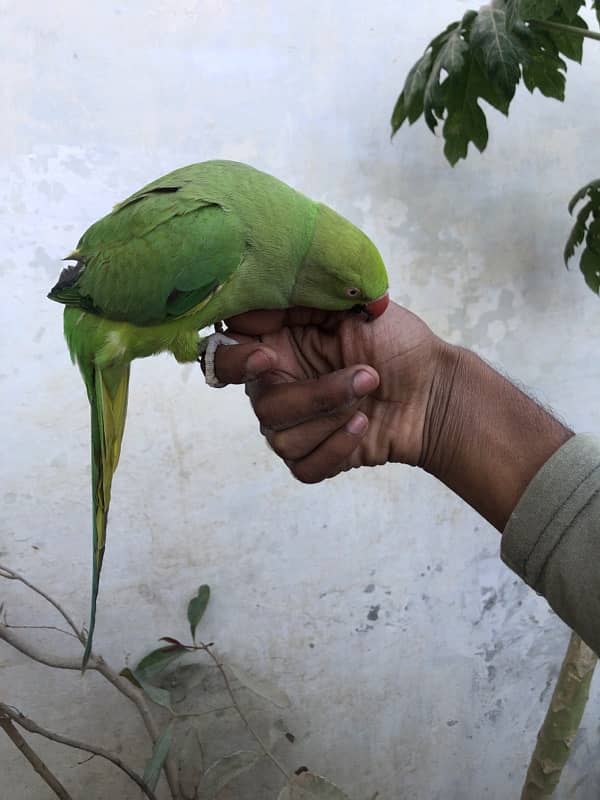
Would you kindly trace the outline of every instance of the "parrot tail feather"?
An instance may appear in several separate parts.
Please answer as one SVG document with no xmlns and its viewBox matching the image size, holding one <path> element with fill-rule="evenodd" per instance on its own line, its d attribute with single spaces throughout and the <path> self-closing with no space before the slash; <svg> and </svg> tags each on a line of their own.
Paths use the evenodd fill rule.
<svg viewBox="0 0 600 800">
<path fill-rule="evenodd" d="M 91 655 L 96 613 L 96 608 L 100 576 L 105 548 L 107 519 L 110 502 L 112 478 L 118 463 L 126 418 L 130 364 L 121 364 L 100 368 L 92 364 L 83 365 L 79 363 L 85 382 L 90 405 L 91 422 L 92 497 L 93 503 L 93 569 L 90 620 L 82 666 L 83 671 Z"/>
</svg>

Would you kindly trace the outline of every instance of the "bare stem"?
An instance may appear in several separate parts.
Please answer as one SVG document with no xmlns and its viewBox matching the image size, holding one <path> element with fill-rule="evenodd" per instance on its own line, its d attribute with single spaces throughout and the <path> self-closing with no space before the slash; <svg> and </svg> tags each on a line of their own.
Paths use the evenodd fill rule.
<svg viewBox="0 0 600 800">
<path fill-rule="evenodd" d="M 596 654 L 573 632 L 570 641 L 545 719 L 539 731 L 536 746 L 529 766 L 520 800 L 540 800 L 551 796 L 559 782 L 563 768 L 567 761 L 587 702 L 593 672 L 598 659 Z"/>
<path fill-rule="evenodd" d="M 8 716 L 0 712 L 0 726 L 6 733 L 27 760 L 42 779 L 52 790 L 56 796 L 63 800 L 73 800 L 73 798 L 26 741 Z"/>
<path fill-rule="evenodd" d="M 85 751 L 99 756 L 112 763 L 138 785 L 145 795 L 151 800 L 157 800 L 156 796 L 143 779 L 123 762 L 118 756 L 102 748 L 88 744 L 66 737 L 43 728 L 20 712 L 15 710 L 0 701 L 0 713 L 31 733 L 36 734 L 69 747 Z"/>
<path fill-rule="evenodd" d="M 571 34 L 583 38 L 588 38 L 600 41 L 600 33 L 593 31 L 566 24 L 555 22 L 548 20 L 542 20 L 532 19 L 527 21 L 528 23 L 542 29 L 553 30 Z"/>
<path fill-rule="evenodd" d="M 135 705 L 154 746 L 158 740 L 160 732 L 142 691 L 116 672 L 99 656 L 92 654 L 86 668 L 92 669 L 98 672 Z M 45 653 L 26 642 L 11 631 L 17 627 L 0 624 L 0 639 L 5 641 L 20 652 L 37 662 L 54 668 L 81 671 L 81 663 L 80 659 L 67 659 Z M 12 569 L 0 564 L 0 578 L 19 581 L 43 598 L 57 610 L 70 627 L 81 644 L 85 646 L 86 638 L 84 632 L 78 629 L 72 618 L 62 606 L 48 594 Z M 165 760 L 163 767 L 172 798 L 176 800 L 180 796 L 177 766 L 170 753 Z"/>
<path fill-rule="evenodd" d="M 85 642 L 85 637 L 82 631 L 76 625 L 71 617 L 59 603 L 38 587 L 31 583 L 23 576 L 17 573 L 4 565 L 0 564 L 0 576 L 8 580 L 14 580 L 19 581 L 46 600 L 47 602 L 55 608 L 71 628 L 79 640 L 84 644 Z"/>
<path fill-rule="evenodd" d="M 73 638 L 80 638 L 73 633 L 62 628 L 56 626 L 44 625 L 14 625 L 7 622 L 6 627 L 19 630 L 25 629 L 40 630 L 53 630 L 64 634 Z"/>
<path fill-rule="evenodd" d="M 222 676 L 226 689 L 230 697 L 232 704 L 248 731 L 259 745 L 264 754 L 289 781 L 291 776 L 286 769 L 273 754 L 256 731 L 253 728 L 244 712 L 238 703 L 223 665 L 211 649 L 210 645 L 201 642 L 196 646 L 207 653 Z"/>
<path fill-rule="evenodd" d="M 234 705 L 230 705 L 226 706 L 213 708 L 200 712 L 171 712 L 171 716 L 177 719 L 196 718 L 233 710 L 237 710 Z"/>
</svg>

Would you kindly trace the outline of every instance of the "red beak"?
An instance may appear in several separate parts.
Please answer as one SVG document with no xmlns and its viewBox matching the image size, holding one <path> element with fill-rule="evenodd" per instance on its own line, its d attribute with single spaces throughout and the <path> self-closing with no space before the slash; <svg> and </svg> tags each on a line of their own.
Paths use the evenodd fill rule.
<svg viewBox="0 0 600 800">
<path fill-rule="evenodd" d="M 387 292 L 379 298 L 363 306 L 370 320 L 375 319 L 382 315 L 388 306 L 389 302 L 389 294 Z"/>
</svg>

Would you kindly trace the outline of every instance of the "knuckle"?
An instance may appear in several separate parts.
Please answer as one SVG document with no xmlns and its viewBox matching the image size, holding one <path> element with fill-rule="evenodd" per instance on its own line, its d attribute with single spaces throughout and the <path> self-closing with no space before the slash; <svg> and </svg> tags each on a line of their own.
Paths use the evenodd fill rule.
<svg viewBox="0 0 600 800">
<path fill-rule="evenodd" d="M 287 464 L 295 478 L 300 482 L 304 484 L 310 485 L 318 483 L 324 477 L 315 472 L 314 468 L 306 467 L 297 461 L 296 463 Z"/>
<path fill-rule="evenodd" d="M 283 436 L 276 432 L 266 430 L 264 434 L 270 447 L 276 455 L 285 460 L 290 457 L 285 446 L 285 440 Z"/>
<path fill-rule="evenodd" d="M 271 448 L 276 454 L 290 465 L 288 462 L 295 462 L 305 456 L 307 451 L 306 446 L 296 437 L 290 434 L 286 431 L 275 431 L 265 429 L 265 436 Z"/>
<path fill-rule="evenodd" d="M 312 400 L 314 412 L 321 415 L 335 413 L 341 413 L 353 402 L 354 397 L 350 386 L 344 385 L 343 387 L 319 386 L 315 389 Z"/>
<path fill-rule="evenodd" d="M 336 410 L 341 404 L 340 398 L 333 394 L 321 389 L 321 390 L 315 392 L 312 398 L 312 409 L 315 415 L 321 415 L 328 414 Z"/>
<path fill-rule="evenodd" d="M 260 391 L 256 386 L 253 391 L 252 389 L 248 390 L 247 391 L 251 400 L 253 409 L 256 416 L 261 424 L 261 428 L 268 428 L 272 427 L 272 404 L 269 399 L 268 395 Z"/>
<path fill-rule="evenodd" d="M 275 433 L 273 437 L 276 447 L 274 447 L 275 451 L 284 458 L 293 461 L 299 460 L 306 455 L 307 449 L 305 444 L 296 438 L 282 433 Z"/>
</svg>

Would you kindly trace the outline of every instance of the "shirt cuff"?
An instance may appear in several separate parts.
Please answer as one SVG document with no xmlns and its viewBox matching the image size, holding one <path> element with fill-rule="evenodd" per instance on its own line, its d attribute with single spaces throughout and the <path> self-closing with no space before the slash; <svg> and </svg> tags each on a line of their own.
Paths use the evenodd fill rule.
<svg viewBox="0 0 600 800">
<path fill-rule="evenodd" d="M 533 478 L 514 510 L 503 533 L 501 551 L 502 560 L 537 592 L 544 595 L 558 615 L 597 651 L 600 647 L 600 438 L 585 433 L 572 437 L 554 453 Z"/>
</svg>

